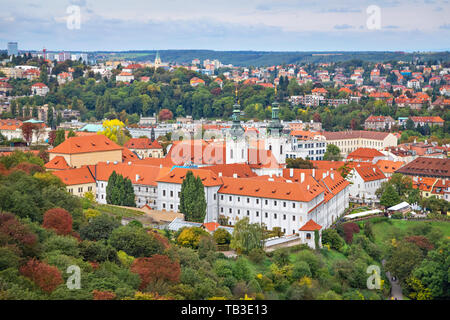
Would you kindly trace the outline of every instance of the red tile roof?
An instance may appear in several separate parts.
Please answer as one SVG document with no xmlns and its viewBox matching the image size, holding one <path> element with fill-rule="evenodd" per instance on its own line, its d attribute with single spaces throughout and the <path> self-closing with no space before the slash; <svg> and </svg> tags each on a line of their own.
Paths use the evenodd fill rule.
<svg viewBox="0 0 450 320">
<path fill-rule="evenodd" d="M 440 178 L 450 178 L 450 159 L 442 159 L 434 158 L 420 157 L 402 167 L 395 172 L 399 173 L 417 176 L 424 176 Z"/>
<path fill-rule="evenodd" d="M 300 231 L 313 231 L 320 230 L 322 227 L 313 220 L 311 219 L 303 225 L 299 230 Z"/>
<path fill-rule="evenodd" d="M 162 147 L 157 140 L 151 141 L 151 139 L 147 138 L 132 138 L 126 142 L 124 146 L 130 149 L 162 149 Z"/>
<path fill-rule="evenodd" d="M 301 183 L 267 181 L 260 179 L 250 178 L 242 179 L 223 177 L 223 184 L 217 193 L 226 194 L 241 195 L 245 196 L 287 200 L 294 201 L 308 202 L 315 198 L 325 191 L 323 189 L 317 182 L 311 180 L 311 184 L 307 185 L 306 183 L 300 184 Z"/>
<path fill-rule="evenodd" d="M 95 180 L 91 173 L 87 167 L 83 167 L 81 168 L 71 169 L 56 171 L 52 171 L 51 173 L 56 176 L 60 178 L 64 184 L 69 185 L 78 185 L 82 184 L 95 183 Z"/>
<path fill-rule="evenodd" d="M 404 165 L 405 163 L 401 161 L 382 160 L 378 160 L 378 161 L 376 164 L 380 169 L 384 173 L 393 173 Z"/>
<path fill-rule="evenodd" d="M 120 150 L 123 148 L 114 142 L 109 139 L 105 136 L 101 134 L 86 136 L 76 137 L 72 137 L 66 140 L 62 143 L 48 152 L 50 153 L 73 154 L 93 152 L 109 151 L 116 150 Z"/>
<path fill-rule="evenodd" d="M 347 156 L 347 160 L 354 160 L 371 161 L 376 157 L 382 157 L 386 156 L 379 151 L 375 149 L 371 148 L 358 148 L 352 152 Z"/>
<path fill-rule="evenodd" d="M 365 182 L 373 181 L 387 178 L 384 174 L 377 166 L 373 165 L 365 165 L 363 166 L 357 166 L 354 168 L 356 171 L 361 177 Z"/>
<path fill-rule="evenodd" d="M 56 156 L 50 161 L 44 165 L 46 169 L 62 170 L 69 169 L 70 167 L 63 156 Z"/>
<path fill-rule="evenodd" d="M 222 178 L 218 177 L 214 172 L 210 170 L 200 169 L 177 168 L 173 168 L 170 172 L 165 175 L 158 178 L 156 182 L 164 182 L 169 183 L 182 184 L 183 181 L 188 171 L 192 171 L 193 175 L 200 178 L 204 186 L 210 187 L 211 186 L 219 186 L 223 184 Z"/>
<path fill-rule="evenodd" d="M 202 226 L 210 232 L 213 232 L 217 230 L 217 229 L 220 225 L 219 223 L 215 222 L 206 222 L 208 223 L 203 223 Z"/>
</svg>

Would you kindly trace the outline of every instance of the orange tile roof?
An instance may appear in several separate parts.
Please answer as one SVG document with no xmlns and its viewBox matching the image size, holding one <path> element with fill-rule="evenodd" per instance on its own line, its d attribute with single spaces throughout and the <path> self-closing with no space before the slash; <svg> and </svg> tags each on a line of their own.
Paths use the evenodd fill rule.
<svg viewBox="0 0 450 320">
<path fill-rule="evenodd" d="M 377 166 L 373 165 L 366 165 L 364 166 L 357 166 L 354 168 L 356 171 L 361 177 L 365 182 L 373 181 L 387 178 L 384 174 Z"/>
<path fill-rule="evenodd" d="M 378 161 L 376 164 L 380 169 L 384 173 L 393 173 L 400 168 L 406 163 L 401 161 L 382 160 L 378 160 Z"/>
<path fill-rule="evenodd" d="M 139 160 L 139 157 L 134 153 L 127 148 L 125 147 L 123 147 L 122 154 L 122 162 L 135 161 Z"/>
<path fill-rule="evenodd" d="M 70 167 L 63 156 L 57 156 L 43 166 L 47 169 L 63 170 L 71 168 Z"/>
<path fill-rule="evenodd" d="M 192 171 L 193 175 L 196 177 L 200 177 L 204 186 L 208 187 L 213 186 L 217 186 L 222 185 L 222 178 L 218 177 L 213 171 L 209 170 L 201 169 L 179 168 L 174 168 L 165 175 L 158 178 L 156 182 L 164 182 L 169 183 L 182 184 L 183 181 L 188 171 Z"/>
<path fill-rule="evenodd" d="M 220 225 L 219 223 L 215 222 L 206 222 L 208 223 L 204 223 L 201 225 L 210 232 L 213 232 L 217 230 L 217 229 Z"/>
<path fill-rule="evenodd" d="M 109 139 L 105 136 L 101 134 L 86 136 L 76 137 L 72 137 L 66 140 L 62 143 L 56 147 L 49 151 L 49 153 L 74 154 L 93 152 L 109 151 L 122 149 L 122 147 L 117 144 Z"/>
<path fill-rule="evenodd" d="M 135 163 L 130 164 L 126 163 L 117 163 L 119 164 L 101 162 L 96 165 L 89 165 L 90 170 L 97 180 L 102 181 L 107 181 L 114 170 L 117 174 L 121 174 L 125 178 L 129 178 L 133 184 L 151 186 L 155 186 L 158 184 L 156 182 L 158 178 L 167 174 L 170 169 L 147 165 L 139 165 Z"/>
<path fill-rule="evenodd" d="M 13 119 L 3 119 L 5 120 L 0 120 L 0 130 L 15 130 L 21 127 L 22 125 L 22 121 L 17 120 Z"/>
<path fill-rule="evenodd" d="M 53 171 L 51 173 L 56 176 L 60 178 L 64 184 L 69 185 L 78 185 L 82 184 L 95 183 L 95 180 L 91 173 L 87 167 L 81 167 L 83 168 L 69 169 L 65 170 Z"/>
<path fill-rule="evenodd" d="M 157 140 L 151 141 L 151 139 L 147 138 L 132 138 L 126 142 L 124 146 L 130 149 L 162 149 L 162 147 Z"/>
<path fill-rule="evenodd" d="M 379 151 L 375 149 L 371 148 L 358 148 L 352 152 L 348 155 L 347 160 L 351 159 L 352 160 L 372 160 L 376 157 L 382 157 L 386 156 Z"/>
<path fill-rule="evenodd" d="M 218 164 L 220 165 L 216 165 L 205 167 L 205 169 L 213 171 L 215 174 L 219 175 L 219 173 L 222 173 L 222 176 L 229 177 L 233 177 L 234 173 L 235 175 L 236 173 L 238 178 L 244 178 L 257 177 L 257 175 L 253 172 L 248 164 Z"/>
<path fill-rule="evenodd" d="M 299 230 L 300 231 L 313 231 L 320 230 L 322 227 L 313 220 L 311 219 L 303 225 Z"/>
<path fill-rule="evenodd" d="M 336 161 L 318 160 L 310 160 L 310 162 L 312 162 L 315 168 L 319 169 L 323 169 L 327 170 L 334 169 L 336 170 L 344 165 L 346 163 L 343 161 Z"/>
<path fill-rule="evenodd" d="M 284 182 L 266 181 L 261 179 L 249 178 L 242 179 L 223 177 L 223 184 L 218 192 L 222 194 L 226 194 L 241 195 L 245 196 L 266 198 L 279 199 L 295 201 L 308 202 L 320 195 L 324 190 L 317 182 L 310 180 L 311 184 L 306 184 Z"/>
</svg>

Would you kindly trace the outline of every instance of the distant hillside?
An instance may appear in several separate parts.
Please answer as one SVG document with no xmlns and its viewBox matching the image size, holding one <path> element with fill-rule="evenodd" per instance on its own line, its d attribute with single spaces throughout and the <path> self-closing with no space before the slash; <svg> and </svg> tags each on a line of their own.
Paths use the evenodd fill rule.
<svg viewBox="0 0 450 320">
<path fill-rule="evenodd" d="M 160 50 L 160 56 L 164 62 L 189 63 L 196 58 L 201 60 L 210 59 L 217 59 L 226 64 L 232 64 L 238 66 L 268 66 L 281 64 L 300 63 L 335 62 L 352 60 L 354 59 L 373 62 L 379 62 L 395 60 L 411 61 L 418 58 L 421 61 L 450 61 L 450 52 L 409 53 L 401 52 L 306 52 L 279 52 L 257 51 L 224 51 L 202 50 Z M 110 59 L 114 57 L 118 59 L 130 59 L 138 61 L 153 61 L 157 52 L 153 50 L 151 51 L 134 51 L 112 52 L 92 52 L 98 58 L 105 58 Z"/>
</svg>

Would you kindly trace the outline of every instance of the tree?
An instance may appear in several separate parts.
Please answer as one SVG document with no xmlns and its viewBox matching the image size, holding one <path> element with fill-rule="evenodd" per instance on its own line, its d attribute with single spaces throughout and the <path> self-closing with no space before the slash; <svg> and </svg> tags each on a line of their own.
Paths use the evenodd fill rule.
<svg viewBox="0 0 450 320">
<path fill-rule="evenodd" d="M 20 268 L 20 273 L 26 277 L 30 279 L 43 291 L 47 293 L 50 293 L 56 289 L 56 287 L 63 283 L 63 279 L 60 271 L 55 267 L 39 261 L 34 259 L 30 259 L 25 265 Z"/>
<path fill-rule="evenodd" d="M 48 210 L 44 213 L 43 226 L 44 228 L 53 230 L 59 235 L 67 235 L 72 233 L 72 217 L 70 213 L 65 210 L 61 208 L 56 208 Z"/>
<path fill-rule="evenodd" d="M 180 204 L 179 208 L 180 212 L 184 214 L 186 221 L 203 222 L 205 218 L 206 212 L 206 203 L 204 187 L 200 177 L 194 177 L 193 173 L 189 170 L 186 175 L 185 179 L 183 181 L 180 194 Z"/>
<path fill-rule="evenodd" d="M 189 228 L 183 228 L 178 236 L 176 240 L 179 245 L 185 247 L 196 249 L 198 248 L 201 237 L 208 236 L 210 235 L 204 230 L 198 227 L 191 227 Z"/>
<path fill-rule="evenodd" d="M 387 260 L 386 265 L 386 269 L 390 271 L 392 275 L 394 275 L 404 284 L 406 283 L 406 279 L 410 276 L 413 269 L 421 263 L 422 259 L 422 253 L 418 247 L 414 244 L 409 242 L 399 242 L 396 247 L 392 247 L 389 258 Z"/>
<path fill-rule="evenodd" d="M 161 121 L 171 120 L 173 117 L 173 112 L 168 109 L 161 109 L 158 115 L 158 119 Z"/>
<path fill-rule="evenodd" d="M 32 138 L 35 125 L 33 123 L 27 122 L 22 124 L 21 129 L 24 140 L 26 141 L 28 145 L 31 143 Z"/>
<path fill-rule="evenodd" d="M 109 139 L 121 145 L 124 145 L 129 138 L 129 134 L 127 130 L 125 128 L 125 124 L 121 121 L 117 119 L 114 119 L 110 120 L 105 120 L 103 123 L 103 130 L 98 133 L 104 135 Z"/>
<path fill-rule="evenodd" d="M 54 137 L 52 145 L 55 147 L 59 145 L 60 144 L 65 141 L 65 131 L 62 129 L 58 129 L 55 134 L 55 139 Z"/>
<path fill-rule="evenodd" d="M 154 254 L 159 254 L 163 252 L 164 248 L 163 244 L 156 239 L 153 235 L 149 233 L 145 230 L 141 228 L 137 228 L 126 226 L 122 226 L 113 230 L 109 239 L 110 244 L 117 250 L 121 250 L 130 255 L 134 257 L 148 257 Z"/>
<path fill-rule="evenodd" d="M 136 206 L 134 189 L 130 179 L 125 178 L 121 175 L 117 175 L 115 171 L 113 171 L 108 180 L 108 183 L 106 189 L 106 200 L 108 204 L 111 204 L 125 206 L 134 207 Z"/>
<path fill-rule="evenodd" d="M 386 188 L 382 195 L 379 203 L 387 208 L 395 205 L 399 203 L 401 199 L 397 192 L 392 185 L 389 184 Z"/>
<path fill-rule="evenodd" d="M 165 255 L 156 254 L 151 257 L 147 257 L 139 258 L 135 260 L 130 268 L 131 272 L 138 274 L 141 279 L 141 283 L 139 287 L 140 290 L 143 290 L 147 288 L 149 284 L 159 281 L 167 282 L 173 284 L 178 283 L 180 279 L 181 269 L 180 264 L 175 261 L 171 261 L 170 258 Z"/>
<path fill-rule="evenodd" d="M 237 222 L 234 229 L 230 246 L 234 249 L 241 253 L 248 254 L 252 249 L 257 248 L 263 248 L 263 232 L 262 228 L 260 224 L 250 224 L 249 219 L 246 217 Z"/>
<path fill-rule="evenodd" d="M 114 229 L 118 228 L 122 224 L 114 218 L 106 214 L 102 214 L 92 218 L 88 225 L 85 226 L 80 229 L 80 235 L 82 239 L 86 239 L 94 241 L 105 240 L 109 239 L 110 236 Z"/>
<path fill-rule="evenodd" d="M 322 244 L 324 245 L 328 244 L 331 248 L 339 251 L 345 245 L 344 241 L 339 235 L 335 229 L 327 229 L 322 232 Z"/>
<path fill-rule="evenodd" d="M 306 169 L 313 169 L 314 167 L 313 163 L 307 159 L 298 158 L 294 159 L 288 158 L 286 160 L 286 168 Z"/>
<path fill-rule="evenodd" d="M 341 161 L 342 159 L 341 152 L 339 148 L 336 145 L 332 144 L 328 144 L 327 147 L 326 151 L 324 155 L 324 160 L 333 161 Z"/>
<path fill-rule="evenodd" d="M 214 232 L 213 237 L 216 242 L 218 245 L 222 245 L 229 244 L 231 240 L 231 235 L 229 232 L 222 228 L 219 228 Z"/>
</svg>

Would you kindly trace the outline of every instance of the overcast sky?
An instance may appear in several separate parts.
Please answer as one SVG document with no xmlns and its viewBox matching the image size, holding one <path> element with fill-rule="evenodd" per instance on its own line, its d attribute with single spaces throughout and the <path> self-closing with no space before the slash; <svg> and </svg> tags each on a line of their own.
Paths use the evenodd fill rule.
<svg viewBox="0 0 450 320">
<path fill-rule="evenodd" d="M 99 0 L 0 0 L 0 48 L 5 49 L 8 41 L 19 41 L 19 49 L 78 50 L 82 51 L 103 50 L 200 49 L 227 50 L 306 51 L 335 51 L 372 50 L 419 51 L 450 50 L 450 0 L 384 0 L 380 1 L 352 0 L 278 0 L 274 1 L 254 0 L 134 0 L 121 1 Z M 80 28 L 68 28 L 68 7 L 76 5 L 80 10 Z M 372 5 L 379 6 L 381 29 L 373 29 L 373 21 L 377 21 L 374 11 L 367 13 L 367 8 Z M 76 20 L 69 18 L 69 23 Z"/>
</svg>

